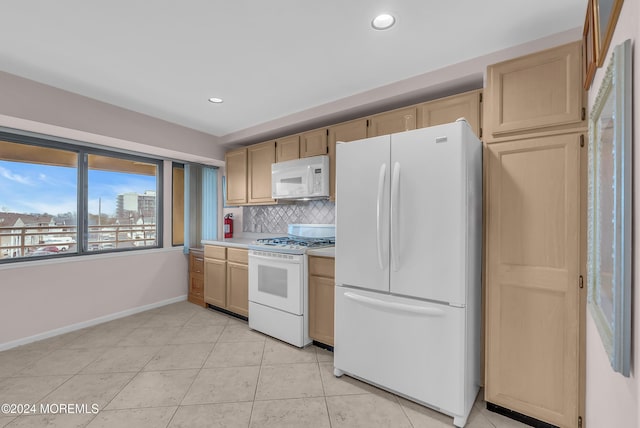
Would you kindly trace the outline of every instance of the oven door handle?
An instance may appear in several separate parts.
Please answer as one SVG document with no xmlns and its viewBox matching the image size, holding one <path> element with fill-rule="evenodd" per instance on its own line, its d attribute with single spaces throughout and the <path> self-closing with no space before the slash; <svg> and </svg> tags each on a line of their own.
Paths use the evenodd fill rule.
<svg viewBox="0 0 640 428">
<path fill-rule="evenodd" d="M 264 256 L 249 254 L 249 263 L 251 263 L 251 260 L 261 260 L 271 262 L 281 263 L 296 264 L 300 264 L 301 262 L 297 257 L 294 259 L 275 257 Z M 293 256 L 297 256 L 299 255 L 295 255 Z"/>
</svg>

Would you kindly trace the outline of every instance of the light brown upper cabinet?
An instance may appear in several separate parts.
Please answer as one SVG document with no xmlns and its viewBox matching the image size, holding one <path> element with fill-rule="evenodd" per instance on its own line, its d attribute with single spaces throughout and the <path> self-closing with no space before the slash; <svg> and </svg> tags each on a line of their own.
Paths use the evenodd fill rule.
<svg viewBox="0 0 640 428">
<path fill-rule="evenodd" d="M 233 205 L 246 204 L 247 200 L 247 148 L 243 148 L 235 150 L 229 151 L 225 154 L 226 182 L 226 205 Z"/>
<path fill-rule="evenodd" d="M 416 107 L 403 108 L 372 116 L 369 119 L 368 137 L 372 137 L 382 135 L 386 135 L 399 132 L 416 129 Z"/>
<path fill-rule="evenodd" d="M 465 93 L 423 103 L 417 106 L 417 127 L 421 128 L 453 122 L 460 118 L 465 118 L 477 136 L 481 138 L 481 90 L 476 90 Z"/>
<path fill-rule="evenodd" d="M 300 157 L 308 157 L 328 154 L 327 138 L 328 134 L 326 127 L 321 129 L 315 130 L 303 133 L 300 136 Z"/>
<path fill-rule="evenodd" d="M 342 123 L 329 128 L 328 143 L 328 149 L 330 161 L 330 200 L 335 200 L 335 176 L 336 154 L 336 141 L 347 142 L 367 138 L 367 119 L 359 119 L 353 121 Z"/>
<path fill-rule="evenodd" d="M 275 202 L 271 197 L 271 166 L 276 160 L 276 149 L 275 141 L 268 141 L 268 142 L 252 145 L 247 148 L 248 158 L 248 203 L 253 204 L 273 203 Z"/>
<path fill-rule="evenodd" d="M 276 139 L 276 161 L 279 162 L 296 159 L 300 158 L 300 137 L 301 136 L 297 135 Z"/>
<path fill-rule="evenodd" d="M 582 83 L 582 51 L 580 42 L 576 42 L 489 66 L 487 70 L 487 88 L 485 92 L 485 114 L 487 118 L 484 125 L 485 133 L 493 138 L 506 137 L 518 133 L 556 129 L 560 127 L 575 127 L 585 120 L 585 98 Z"/>
</svg>

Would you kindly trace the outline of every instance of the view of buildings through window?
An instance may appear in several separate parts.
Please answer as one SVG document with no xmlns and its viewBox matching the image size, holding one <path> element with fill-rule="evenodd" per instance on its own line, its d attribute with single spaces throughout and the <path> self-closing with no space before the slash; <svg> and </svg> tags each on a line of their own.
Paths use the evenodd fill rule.
<svg viewBox="0 0 640 428">
<path fill-rule="evenodd" d="M 92 153 L 4 141 L 0 141 L 0 259 L 59 255 L 63 254 L 107 251 L 126 248 L 158 246 L 157 227 L 158 162 L 116 154 Z M 84 224 L 86 228 L 77 228 Z M 86 155 L 86 163 L 82 161 Z"/>
</svg>

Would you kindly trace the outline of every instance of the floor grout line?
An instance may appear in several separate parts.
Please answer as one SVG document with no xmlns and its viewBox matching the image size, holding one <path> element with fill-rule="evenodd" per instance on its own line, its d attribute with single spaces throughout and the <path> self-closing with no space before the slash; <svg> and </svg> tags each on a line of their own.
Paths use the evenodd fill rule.
<svg viewBox="0 0 640 428">
<path fill-rule="evenodd" d="M 332 380 L 323 375 L 323 369 L 333 365 L 333 355 L 323 353 L 322 348 L 314 345 L 299 349 L 261 334 L 258 340 L 254 340 L 253 332 L 245 321 L 241 321 L 226 315 L 180 303 L 160 308 L 156 308 L 144 317 L 135 314 L 138 324 L 134 326 L 124 318 L 114 320 L 111 326 L 108 322 L 91 328 L 83 333 L 72 332 L 67 334 L 77 334 L 78 337 L 60 338 L 58 342 L 50 342 L 39 347 L 36 342 L 28 344 L 29 348 L 22 350 L 18 348 L 0 352 L 0 355 L 13 355 L 19 359 L 23 350 L 25 358 L 35 358 L 30 363 L 6 376 L 0 378 L 0 393 L 6 396 L 3 384 L 7 385 L 7 379 L 26 378 L 24 385 L 36 384 L 38 378 L 62 376 L 67 377 L 63 382 L 37 400 L 43 402 L 74 380 L 80 386 L 85 375 L 89 381 L 102 376 L 131 375 L 105 403 L 100 412 L 141 411 L 158 408 L 173 409 L 173 411 L 152 412 L 167 421 L 165 425 L 157 425 L 167 427 L 188 420 L 190 411 L 180 411 L 181 408 L 198 408 L 198 414 L 218 414 L 215 412 L 228 412 L 235 409 L 232 405 L 237 405 L 243 411 L 226 417 L 232 418 L 240 415 L 248 426 L 260 424 L 267 415 L 274 417 L 274 413 L 265 413 L 267 408 L 271 409 L 270 404 L 259 404 L 266 402 L 280 403 L 277 408 L 288 408 L 290 403 L 303 411 L 312 411 L 314 415 L 326 414 L 329 428 L 340 426 L 345 422 L 338 419 L 332 419 L 332 415 L 336 416 L 340 410 L 338 403 L 346 401 L 350 397 L 363 397 L 352 401 L 359 403 L 378 403 L 364 397 L 376 395 L 377 390 L 360 388 L 351 389 L 348 385 L 334 384 Z M 210 369 L 221 370 L 250 368 L 257 367 L 257 376 L 253 390 L 245 389 L 246 394 L 236 396 L 252 398 L 225 402 L 218 401 L 225 399 L 224 390 L 210 389 L 216 393 L 215 403 L 204 403 L 182 404 L 193 388 L 197 379 Z M 144 395 L 144 390 L 130 389 L 126 395 L 122 395 L 119 402 L 127 408 L 105 410 L 140 376 L 157 372 L 174 373 L 169 377 L 181 382 L 185 389 L 181 397 L 174 395 L 177 405 L 156 405 L 167 396 L 160 395 L 149 400 L 132 398 L 130 403 L 122 400 Z M 36 363 L 41 362 L 40 371 L 46 370 L 45 360 L 61 350 L 65 350 L 64 356 L 71 355 L 75 352 L 96 352 L 96 356 L 74 373 L 59 375 L 55 374 L 35 375 L 28 370 L 38 367 Z M 278 390 L 280 382 L 278 377 L 273 378 L 274 384 L 264 377 L 267 369 L 307 364 L 308 368 L 295 369 L 296 373 L 311 375 L 316 370 L 319 377 L 319 385 L 303 385 L 283 383 L 292 389 Z M 391 411 L 400 422 L 405 419 L 411 427 L 421 426 L 423 420 L 437 424 L 439 419 L 431 419 L 430 412 L 422 412 L 419 407 L 405 407 L 400 397 L 395 394 L 380 390 L 392 396 L 389 400 L 393 407 L 400 406 L 401 412 Z M 163 368 L 163 363 L 158 363 L 159 370 L 146 370 L 156 357 L 165 350 L 170 357 L 172 349 L 179 353 L 181 347 L 189 348 L 192 344 L 192 349 L 187 349 L 183 355 L 194 356 L 191 362 L 195 361 L 197 367 L 179 367 Z M 467 428 L 482 426 L 489 426 L 496 428 L 504 425 L 496 422 L 482 412 L 481 406 L 474 406 L 471 412 L 479 412 L 482 416 L 476 419 L 476 424 L 468 424 Z M 181 340 L 179 335 L 201 328 L 210 329 L 219 332 L 213 341 L 204 334 L 198 335 L 197 331 L 183 339 L 194 343 L 170 343 Z M 135 342 L 136 337 L 140 342 L 162 332 L 169 338 L 161 344 Z M 102 355 L 115 349 L 130 350 L 122 353 L 116 352 L 106 357 L 97 365 L 98 371 L 83 371 L 100 360 Z M 123 356 L 147 359 L 138 368 L 124 360 Z M 207 362 L 214 357 L 216 350 L 224 344 L 225 349 L 212 364 L 220 366 L 206 368 Z M 235 349 L 251 349 L 250 353 L 237 359 Z M 188 371 L 192 372 L 190 382 L 177 372 Z M 297 396 L 293 398 L 269 398 L 269 396 L 278 396 L 295 395 L 299 394 L 312 396 Z M 119 369 L 119 361 L 133 366 L 134 369 Z M 172 365 L 179 361 L 180 354 L 175 353 L 176 359 L 167 360 L 167 365 Z M 261 379 L 266 390 L 259 399 L 257 393 L 260 389 Z M 99 413 L 90 418 L 83 426 L 90 425 L 99 417 Z M 100 330 L 111 336 L 101 343 Z M 358 417 L 357 409 L 350 409 L 349 417 Z M 39 390 L 34 387 L 33 392 L 28 391 L 19 393 L 25 397 Z M 14 423 L 19 416 L 11 419 L 7 418 L 3 425 Z M 286 374 L 288 369 L 279 369 L 272 372 Z M 261 343 L 261 348 L 257 345 L 236 346 L 240 343 L 245 344 Z M 111 337 L 119 337 L 119 330 L 125 332 L 120 338 L 111 341 Z M 321 420 L 313 420 L 307 425 L 312 426 L 314 422 L 324 422 L 324 415 Z M 155 349 L 155 352 L 135 350 L 144 348 Z M 91 393 L 100 394 L 107 390 L 98 389 Z M 83 361 L 83 356 L 77 356 L 77 361 Z M 509 427 L 524 426 L 515 423 Z M 115 379 L 111 384 L 118 384 L 119 380 Z M 238 334 L 234 337 L 229 337 L 229 333 Z M 213 324 L 206 322 L 210 316 Z M 211 376 L 215 376 L 215 372 L 206 373 Z M 230 382 L 231 388 L 236 388 L 234 383 Z M 204 395 L 203 399 L 215 398 Z M 147 323 L 160 325 L 150 327 Z M 203 337 L 205 341 L 200 341 L 197 337 Z M 131 336 L 130 342 L 123 342 Z M 204 345 L 210 346 L 207 352 Z M 21 367 L 18 362 L 14 367 Z M 376 411 L 375 404 L 371 411 Z M 409 411 L 414 419 L 409 418 Z M 253 374 L 246 379 L 253 378 Z M 333 375 L 327 371 L 327 375 Z"/>
</svg>

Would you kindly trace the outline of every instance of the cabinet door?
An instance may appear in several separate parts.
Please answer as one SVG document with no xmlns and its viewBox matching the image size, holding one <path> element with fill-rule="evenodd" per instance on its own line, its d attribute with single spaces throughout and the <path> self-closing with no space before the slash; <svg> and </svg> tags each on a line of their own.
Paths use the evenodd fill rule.
<svg viewBox="0 0 640 428">
<path fill-rule="evenodd" d="M 416 129 L 416 107 L 410 107 L 376 115 L 370 118 L 370 125 L 368 129 L 368 136 L 370 137 L 384 135 Z"/>
<path fill-rule="evenodd" d="M 333 126 L 329 128 L 328 143 L 328 150 L 330 161 L 330 200 L 335 201 L 335 183 L 336 147 L 336 142 L 348 142 L 357 140 L 367 138 L 367 119 L 359 119 Z"/>
<path fill-rule="evenodd" d="M 485 396 L 487 401 L 559 426 L 576 426 L 579 402 L 580 308 L 580 291 L 578 284 L 580 272 L 581 200 L 581 152 L 579 134 L 566 134 L 488 145 L 486 164 L 487 170 L 487 207 L 488 213 L 486 297 L 486 373 Z"/>
<path fill-rule="evenodd" d="M 300 158 L 300 137 L 297 135 L 293 136 L 287 137 L 276 140 L 276 161 L 280 162 L 288 160 L 292 160 Z"/>
<path fill-rule="evenodd" d="M 203 275 L 196 275 L 192 274 L 189 278 L 189 287 L 188 300 L 193 303 L 198 305 L 205 306 L 204 301 L 204 282 Z"/>
<path fill-rule="evenodd" d="M 231 311 L 244 316 L 248 316 L 248 267 L 246 264 L 242 264 L 231 262 L 227 262 L 227 309 Z"/>
<path fill-rule="evenodd" d="M 301 134 L 300 146 L 300 157 L 308 157 L 321 155 L 325 155 L 328 153 L 327 146 L 327 130 L 324 128 L 322 129 L 312 131 Z"/>
<path fill-rule="evenodd" d="M 480 137 L 480 102 L 481 90 L 470 92 L 428 102 L 421 104 L 417 106 L 417 127 L 420 128 L 438 125 L 452 122 L 460 118 L 465 118 L 476 135 Z"/>
<path fill-rule="evenodd" d="M 205 273 L 204 298 L 205 302 L 222 308 L 226 308 L 226 261 L 214 259 L 205 258 Z"/>
<path fill-rule="evenodd" d="M 245 204 L 247 201 L 247 148 L 231 151 L 230 151 L 225 154 L 226 179 L 226 185 L 227 189 L 226 200 L 227 205 L 232 205 Z"/>
<path fill-rule="evenodd" d="M 248 203 L 269 203 L 274 201 L 271 197 L 272 192 L 271 187 L 271 164 L 276 162 L 275 155 L 275 141 L 270 141 L 248 147 L 248 166 L 249 170 L 248 179 Z"/>
<path fill-rule="evenodd" d="M 335 282 L 333 278 L 325 278 L 312 275 L 309 279 L 309 336 L 316 341 L 332 346 L 334 345 L 334 296 L 335 290 L 334 286 Z"/>
<path fill-rule="evenodd" d="M 487 86 L 485 91 L 487 112 L 485 127 L 495 137 L 520 131 L 528 131 L 543 127 L 579 124 L 583 119 L 583 101 L 581 48 L 580 41 L 489 66 L 487 70 Z"/>
</svg>

